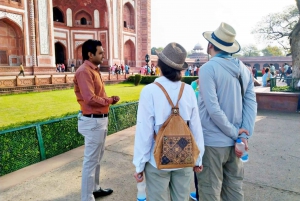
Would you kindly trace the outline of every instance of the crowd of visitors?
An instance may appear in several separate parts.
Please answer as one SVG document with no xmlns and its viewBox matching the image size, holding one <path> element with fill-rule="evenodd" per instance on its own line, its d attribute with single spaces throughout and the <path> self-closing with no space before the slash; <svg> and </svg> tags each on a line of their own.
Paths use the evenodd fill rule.
<svg viewBox="0 0 300 201">
<path fill-rule="evenodd" d="M 129 74 L 130 70 L 130 66 L 127 64 L 124 65 L 126 66 L 122 65 L 124 64 L 118 65 L 115 63 L 114 65 L 110 66 L 110 73 L 114 75 L 117 74 Z"/>
</svg>

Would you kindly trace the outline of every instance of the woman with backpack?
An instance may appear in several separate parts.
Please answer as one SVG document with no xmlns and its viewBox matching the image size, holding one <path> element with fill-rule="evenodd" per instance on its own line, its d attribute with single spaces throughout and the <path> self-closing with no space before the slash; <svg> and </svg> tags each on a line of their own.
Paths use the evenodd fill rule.
<svg viewBox="0 0 300 201">
<path fill-rule="evenodd" d="M 197 101 L 193 90 L 191 86 L 181 82 L 181 71 L 186 70 L 188 66 L 185 61 L 187 53 L 185 49 L 178 43 L 170 43 L 162 51 L 158 53 L 158 66 L 161 71 L 161 76 L 155 79 L 155 83 L 145 86 L 140 95 L 137 117 L 134 151 L 133 163 L 136 169 L 134 176 L 137 182 L 142 182 L 145 175 L 146 179 L 146 185 L 148 193 L 147 200 L 156 201 L 168 201 L 170 196 L 172 201 L 189 201 L 190 186 L 193 176 L 193 171 L 200 172 L 203 170 L 202 161 L 202 157 L 204 153 L 204 145 L 202 129 L 198 110 Z M 175 138 L 165 136 L 171 132 L 167 129 L 172 120 L 168 121 L 173 115 L 177 118 L 182 118 L 178 128 L 186 128 L 191 134 L 191 138 L 182 138 L 174 144 Z M 174 164 L 175 163 L 172 157 L 176 158 L 179 154 L 181 158 L 187 159 L 184 150 L 186 145 L 192 142 L 198 152 L 193 152 L 192 160 L 193 162 L 188 168 L 180 159 L 178 164 Z M 163 141 L 163 148 L 161 152 L 169 151 L 169 158 L 165 156 L 157 159 L 157 148 Z M 172 163 L 176 168 L 170 169 L 163 169 Z M 180 129 L 174 130 L 170 129 L 175 133 L 181 132 Z M 168 151 L 164 149 L 170 147 Z"/>
</svg>

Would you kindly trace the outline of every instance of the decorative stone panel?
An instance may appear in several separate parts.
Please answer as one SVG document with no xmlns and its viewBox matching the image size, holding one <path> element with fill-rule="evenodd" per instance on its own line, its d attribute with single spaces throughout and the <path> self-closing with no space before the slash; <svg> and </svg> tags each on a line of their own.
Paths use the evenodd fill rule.
<svg viewBox="0 0 300 201">
<path fill-rule="evenodd" d="M 9 65 L 12 66 L 19 66 L 22 60 L 23 56 L 13 55 L 9 55 Z"/>
<path fill-rule="evenodd" d="M 86 41 L 75 41 L 75 49 L 79 46 L 85 42 Z"/>
<path fill-rule="evenodd" d="M 58 39 L 54 39 L 54 43 L 58 42 L 62 43 L 67 49 L 67 41 L 66 40 Z"/>
<path fill-rule="evenodd" d="M 29 86 L 34 85 L 34 79 L 30 78 L 20 78 L 19 81 L 18 85 L 21 86 Z"/>
<path fill-rule="evenodd" d="M 22 15 L 9 13 L 8 12 L 0 11 L 0 19 L 6 17 L 13 21 L 17 24 L 18 24 L 22 31 L 23 29 L 23 24 Z"/>
<path fill-rule="evenodd" d="M 47 67 L 52 66 L 53 61 L 53 57 L 51 56 L 41 55 L 39 56 L 38 57 L 38 66 L 39 66 L 43 67 L 41 66 Z"/>
<path fill-rule="evenodd" d="M 48 23 L 48 10 L 47 6 L 48 2 L 47 0 L 39 0 L 38 2 L 38 6 L 39 14 L 38 12 L 39 18 L 39 27 L 40 45 L 40 53 L 43 54 L 49 54 L 49 48 Z"/>
</svg>

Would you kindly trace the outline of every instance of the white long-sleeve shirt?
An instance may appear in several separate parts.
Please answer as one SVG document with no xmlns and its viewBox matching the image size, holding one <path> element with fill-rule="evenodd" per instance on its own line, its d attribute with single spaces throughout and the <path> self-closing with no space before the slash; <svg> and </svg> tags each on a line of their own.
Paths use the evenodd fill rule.
<svg viewBox="0 0 300 201">
<path fill-rule="evenodd" d="M 133 163 L 136 168 L 136 172 L 141 173 L 144 169 L 146 162 L 150 162 L 151 166 L 157 167 L 153 154 L 155 142 L 153 137 L 154 133 L 158 133 L 161 126 L 167 119 L 171 113 L 171 106 L 168 101 L 163 92 L 156 84 L 150 84 L 145 86 L 141 92 L 139 102 L 137 117 Z M 189 127 L 194 136 L 197 145 L 200 151 L 197 161 L 195 165 L 202 166 L 202 157 L 204 153 L 204 142 L 202 128 L 198 110 L 197 101 L 193 90 L 191 86 L 186 84 L 181 98 L 179 102 L 179 111 L 180 115 L 185 121 L 189 121 Z M 159 82 L 167 91 L 174 105 L 176 104 L 181 85 L 181 81 L 173 82 L 163 76 L 156 79 L 155 82 Z M 169 172 L 172 169 L 168 169 Z"/>
</svg>

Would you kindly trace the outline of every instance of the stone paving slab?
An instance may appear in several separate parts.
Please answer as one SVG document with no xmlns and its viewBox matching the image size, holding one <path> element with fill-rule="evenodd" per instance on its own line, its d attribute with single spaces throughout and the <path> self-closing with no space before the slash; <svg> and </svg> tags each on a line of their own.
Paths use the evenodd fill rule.
<svg viewBox="0 0 300 201">
<path fill-rule="evenodd" d="M 299 160 L 300 152 L 300 114 L 259 111 L 256 121 L 255 133 L 250 142 L 249 161 L 245 165 L 245 181 L 243 186 L 245 194 L 245 201 L 300 201 L 300 174 L 299 170 L 300 166 Z M 7 201 L 80 201 L 80 189 L 83 147 L 73 150 L 77 154 L 66 153 L 48 160 L 41 162 L 43 166 L 37 164 L 2 177 L 0 177 L 0 201 Z M 135 201 L 136 191 L 136 184 L 132 176 L 135 169 L 132 163 L 135 126 L 107 137 L 106 150 L 102 161 L 101 184 L 104 188 L 108 187 L 113 188 L 115 192 L 111 195 L 97 200 L 110 201 L 118 200 L 131 201 Z M 44 168 L 42 172 L 31 175 L 33 171 L 29 168 L 38 171 L 37 166 L 39 169 Z M 15 183 L 7 187 L 7 181 L 15 179 Z M 53 165 L 55 160 L 59 160 L 58 165 Z M 192 182 L 190 190 L 194 190 Z M 67 161 L 63 164 L 64 157 Z"/>
</svg>

